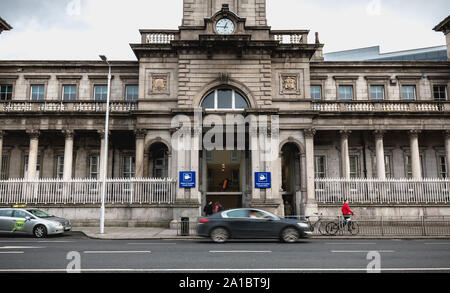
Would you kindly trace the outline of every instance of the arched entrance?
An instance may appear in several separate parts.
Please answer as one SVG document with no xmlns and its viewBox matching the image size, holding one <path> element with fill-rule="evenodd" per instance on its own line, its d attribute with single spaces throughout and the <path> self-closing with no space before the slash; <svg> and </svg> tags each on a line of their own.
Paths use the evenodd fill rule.
<svg viewBox="0 0 450 293">
<path fill-rule="evenodd" d="M 160 142 L 156 142 L 151 145 L 149 149 L 149 158 L 148 171 L 149 177 L 154 178 L 167 178 L 169 174 L 169 162 L 168 158 L 169 152 L 168 147 L 164 143 Z"/>
<path fill-rule="evenodd" d="M 300 162 L 301 158 L 299 149 L 295 143 L 287 143 L 283 145 L 281 150 L 282 184 L 282 195 L 284 206 L 284 212 L 286 216 L 297 215 L 301 214 L 300 208 L 301 204 L 301 185 Z"/>
</svg>

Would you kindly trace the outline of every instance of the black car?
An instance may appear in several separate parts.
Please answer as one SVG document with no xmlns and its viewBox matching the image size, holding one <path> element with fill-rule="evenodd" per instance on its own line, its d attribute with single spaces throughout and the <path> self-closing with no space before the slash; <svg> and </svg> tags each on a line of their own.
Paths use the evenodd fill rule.
<svg viewBox="0 0 450 293">
<path fill-rule="evenodd" d="M 210 237 L 214 242 L 221 243 L 225 242 L 228 238 L 239 239 L 251 238 L 260 239 L 279 239 L 284 242 L 292 243 L 297 241 L 300 238 L 310 237 L 311 233 L 309 225 L 306 222 L 298 220 L 281 218 L 266 211 L 248 208 L 236 209 L 220 212 L 208 217 L 199 218 L 197 229 L 197 235 L 204 237 Z"/>
</svg>

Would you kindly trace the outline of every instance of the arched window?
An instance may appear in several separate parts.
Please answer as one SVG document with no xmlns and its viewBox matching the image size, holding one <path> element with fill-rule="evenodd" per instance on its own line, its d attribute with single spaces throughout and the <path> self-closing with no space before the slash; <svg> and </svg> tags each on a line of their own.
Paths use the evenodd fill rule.
<svg viewBox="0 0 450 293">
<path fill-rule="evenodd" d="M 243 110 L 249 108 L 249 104 L 243 95 L 237 91 L 233 89 L 227 89 L 219 88 L 209 93 L 204 99 L 201 106 L 205 109 L 210 110 Z"/>
</svg>

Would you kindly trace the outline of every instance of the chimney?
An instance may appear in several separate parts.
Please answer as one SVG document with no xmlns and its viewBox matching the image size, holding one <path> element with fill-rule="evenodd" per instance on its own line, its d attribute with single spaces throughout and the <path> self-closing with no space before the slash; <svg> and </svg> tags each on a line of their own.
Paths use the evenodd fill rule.
<svg viewBox="0 0 450 293">
<path fill-rule="evenodd" d="M 450 15 L 446 18 L 436 26 L 433 30 L 439 32 L 443 32 L 446 38 L 447 53 L 447 57 L 449 61 L 450 59 Z"/>
</svg>

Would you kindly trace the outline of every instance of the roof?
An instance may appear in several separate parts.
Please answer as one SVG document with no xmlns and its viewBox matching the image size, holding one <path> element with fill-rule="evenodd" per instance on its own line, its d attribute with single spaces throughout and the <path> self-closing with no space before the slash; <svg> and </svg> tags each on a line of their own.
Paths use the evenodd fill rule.
<svg viewBox="0 0 450 293">
<path fill-rule="evenodd" d="M 12 28 L 7 22 L 0 17 L 0 34 L 1 32 L 1 31 L 6 30 L 11 30 Z"/>
<path fill-rule="evenodd" d="M 445 30 L 449 29 L 450 25 L 450 15 L 449 15 L 434 28 L 432 29 L 436 31 L 441 31 L 445 32 Z"/>
</svg>

